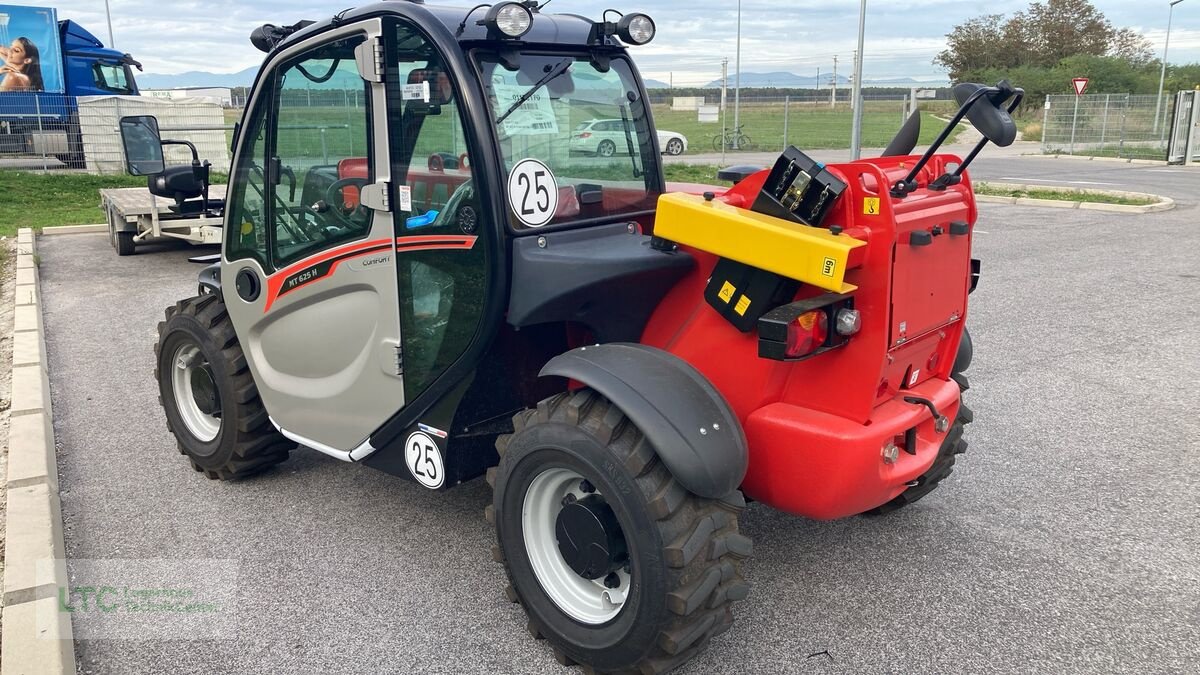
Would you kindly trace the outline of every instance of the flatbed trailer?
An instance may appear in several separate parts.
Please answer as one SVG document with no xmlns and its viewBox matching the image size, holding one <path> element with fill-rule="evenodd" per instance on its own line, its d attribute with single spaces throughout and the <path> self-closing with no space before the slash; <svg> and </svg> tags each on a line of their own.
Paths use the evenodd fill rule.
<svg viewBox="0 0 1200 675">
<path fill-rule="evenodd" d="M 171 238 L 187 241 L 193 244 L 220 244 L 222 238 L 223 216 L 223 205 L 226 189 L 225 185 L 211 185 L 210 190 L 210 206 L 207 210 L 178 213 L 172 210 L 173 201 L 155 196 L 146 188 L 117 188 L 100 190 L 101 208 L 105 212 L 111 244 L 120 256 L 133 254 L 137 244 Z"/>
</svg>

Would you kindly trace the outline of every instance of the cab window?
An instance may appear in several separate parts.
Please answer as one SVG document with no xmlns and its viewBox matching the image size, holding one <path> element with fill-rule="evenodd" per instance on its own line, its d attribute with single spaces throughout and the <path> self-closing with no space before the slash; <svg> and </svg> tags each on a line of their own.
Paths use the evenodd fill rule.
<svg viewBox="0 0 1200 675">
<path fill-rule="evenodd" d="M 97 62 L 93 67 L 93 75 L 96 88 L 119 94 L 132 94 L 132 88 L 126 66 Z"/>
<path fill-rule="evenodd" d="M 405 393 L 409 401 L 424 391 L 467 350 L 482 318 L 490 253 L 487 237 L 481 236 L 486 226 L 472 177 L 474 153 L 463 124 L 464 114 L 457 85 L 436 49 L 414 26 L 397 22 L 390 57 L 395 75 L 389 82 L 389 131 L 393 149 L 393 175 L 411 191 L 411 211 L 397 215 L 397 265 L 404 361 Z"/>
<path fill-rule="evenodd" d="M 272 98 L 255 102 L 254 117 L 243 127 L 235 193 L 230 196 L 228 250 L 229 258 L 255 258 L 268 270 L 281 268 L 335 246 L 367 236 L 372 222 L 372 211 L 361 204 L 360 190 L 372 180 L 369 124 L 370 87 L 359 75 L 353 50 L 366 39 L 359 35 L 320 45 L 279 66 L 271 75 L 263 95 L 273 92 Z"/>
</svg>

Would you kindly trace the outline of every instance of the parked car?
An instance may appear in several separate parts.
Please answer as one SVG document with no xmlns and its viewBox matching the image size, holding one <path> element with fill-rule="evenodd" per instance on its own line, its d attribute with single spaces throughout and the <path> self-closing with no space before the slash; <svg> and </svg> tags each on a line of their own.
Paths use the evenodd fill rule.
<svg viewBox="0 0 1200 675">
<path fill-rule="evenodd" d="M 623 151 L 628 146 L 621 119 L 595 119 L 580 123 L 573 133 L 570 146 L 572 152 L 586 153 L 602 157 L 610 157 Z M 681 134 L 659 129 L 657 133 L 660 149 L 665 155 L 680 155 L 687 150 L 687 138 Z"/>
</svg>

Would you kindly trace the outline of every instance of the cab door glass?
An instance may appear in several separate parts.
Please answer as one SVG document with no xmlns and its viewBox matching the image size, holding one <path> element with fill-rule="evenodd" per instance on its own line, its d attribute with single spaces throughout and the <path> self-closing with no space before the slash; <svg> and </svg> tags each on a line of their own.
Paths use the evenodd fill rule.
<svg viewBox="0 0 1200 675">
<path fill-rule="evenodd" d="M 490 253 L 483 231 L 481 204 L 472 177 L 474 151 L 464 130 L 460 94 L 436 48 L 415 28 L 401 22 L 397 27 L 391 56 L 397 77 L 388 84 L 399 91 L 389 96 L 390 137 L 393 141 L 393 176 L 411 191 L 412 209 L 397 220 L 398 272 L 406 395 L 410 400 L 420 394 L 466 351 L 481 321 Z"/>
<path fill-rule="evenodd" d="M 370 89 L 359 73 L 353 50 L 366 39 L 355 36 L 322 45 L 282 66 L 278 74 L 278 101 L 273 139 L 274 154 L 268 162 L 267 174 L 272 184 L 272 261 L 278 268 L 345 242 L 365 237 L 371 227 L 372 211 L 361 204 L 360 195 L 362 188 L 372 182 L 369 122 Z"/>
</svg>

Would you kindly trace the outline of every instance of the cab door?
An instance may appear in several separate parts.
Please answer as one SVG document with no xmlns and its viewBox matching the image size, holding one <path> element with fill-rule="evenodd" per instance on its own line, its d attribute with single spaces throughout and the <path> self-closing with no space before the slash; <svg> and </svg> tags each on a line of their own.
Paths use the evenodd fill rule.
<svg viewBox="0 0 1200 675">
<path fill-rule="evenodd" d="M 278 53 L 258 86 L 241 133 L 225 226 L 222 293 L 260 393 L 274 424 L 292 439 L 343 459 L 357 459 L 371 451 L 367 436 L 405 405 L 396 263 L 396 229 L 391 206 L 385 85 L 375 56 L 380 53 L 381 21 L 372 20 L 339 27 Z"/>
</svg>

